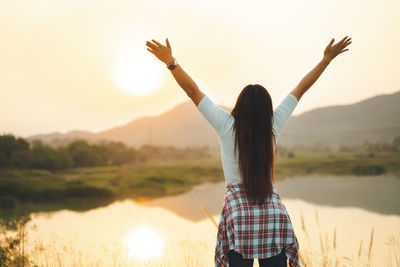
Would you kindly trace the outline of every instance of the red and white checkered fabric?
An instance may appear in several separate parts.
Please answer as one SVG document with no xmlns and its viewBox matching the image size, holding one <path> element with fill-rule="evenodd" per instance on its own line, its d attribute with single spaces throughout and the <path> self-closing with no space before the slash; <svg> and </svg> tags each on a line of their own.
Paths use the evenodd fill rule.
<svg viewBox="0 0 400 267">
<path fill-rule="evenodd" d="M 291 267 L 300 267 L 298 255 L 299 246 L 290 218 L 282 201 L 274 186 L 272 197 L 269 201 L 258 205 L 254 204 L 250 204 L 245 196 L 243 184 L 227 184 L 225 194 L 224 203 L 219 222 L 214 262 L 216 266 L 229 266 L 228 257 L 229 250 L 234 250 L 242 254 L 243 258 L 247 259 L 254 258 L 260 259 L 267 258 L 277 255 L 284 249 Z"/>
</svg>

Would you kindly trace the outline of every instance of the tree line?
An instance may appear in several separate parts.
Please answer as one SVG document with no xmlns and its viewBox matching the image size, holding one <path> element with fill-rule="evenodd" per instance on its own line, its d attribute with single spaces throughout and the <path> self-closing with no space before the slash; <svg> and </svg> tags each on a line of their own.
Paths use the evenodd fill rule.
<svg viewBox="0 0 400 267">
<path fill-rule="evenodd" d="M 12 134 L 4 134 L 0 136 L 0 168 L 39 169 L 44 169 L 53 171 L 69 169 L 77 167 L 100 166 L 117 166 L 127 164 L 143 163 L 152 160 L 164 160 L 177 159 L 198 158 L 209 154 L 208 146 L 200 147 L 195 147 L 182 149 L 170 146 L 164 147 L 152 145 L 144 145 L 139 149 L 132 147 L 127 147 L 123 142 L 103 142 L 99 144 L 90 144 L 85 140 L 77 140 L 73 141 L 67 145 L 59 147 L 53 147 L 44 143 L 39 140 L 35 140 L 30 143 L 22 137 L 17 137 Z"/>
</svg>

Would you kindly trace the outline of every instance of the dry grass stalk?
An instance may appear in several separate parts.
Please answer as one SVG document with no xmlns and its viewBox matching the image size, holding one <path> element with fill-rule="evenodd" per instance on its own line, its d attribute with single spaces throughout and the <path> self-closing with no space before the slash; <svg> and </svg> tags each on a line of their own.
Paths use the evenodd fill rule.
<svg viewBox="0 0 400 267">
<path fill-rule="evenodd" d="M 334 230 L 333 243 L 333 247 L 335 251 L 336 249 L 336 230 L 337 232 L 336 226 Z"/>
<path fill-rule="evenodd" d="M 362 244 L 363 240 L 361 240 L 359 249 L 358 254 L 358 260 L 360 258 L 362 249 Z"/>
<path fill-rule="evenodd" d="M 304 219 L 303 212 L 301 212 L 301 217 L 302 229 L 306 235 L 308 241 L 310 241 L 310 239 L 307 231 L 306 228 Z"/>
<path fill-rule="evenodd" d="M 326 253 L 325 252 L 325 250 L 323 244 L 323 240 L 321 232 L 319 234 L 320 246 L 322 254 Z"/>
<path fill-rule="evenodd" d="M 329 250 L 329 248 L 328 235 L 328 231 L 326 231 L 325 234 L 325 247 L 327 254 Z"/>
<path fill-rule="evenodd" d="M 368 252 L 368 259 L 369 265 L 370 267 L 370 262 L 372 247 L 373 243 L 374 227 L 373 227 L 371 231 L 370 242 Z"/>
<path fill-rule="evenodd" d="M 200 202 L 200 207 L 201 209 L 211 221 L 218 230 L 218 225 L 214 219 L 208 211 L 206 210 L 205 206 L 201 203 Z"/>
<path fill-rule="evenodd" d="M 388 237 L 386 242 L 384 243 L 387 245 L 389 245 L 392 250 L 391 252 L 393 252 L 395 265 L 392 265 L 397 267 L 400 266 L 400 257 L 399 259 L 400 253 L 400 239 L 398 240 L 396 240 L 396 237 L 392 235 Z M 391 264 L 390 266 L 392 266 Z"/>
<path fill-rule="evenodd" d="M 319 223 L 319 219 L 318 212 L 316 209 L 315 212 L 316 220 L 318 227 L 320 227 Z"/>
<path fill-rule="evenodd" d="M 324 267 L 328 265 L 328 259 L 326 255 L 321 256 L 323 257 L 321 265 Z"/>
<path fill-rule="evenodd" d="M 338 259 L 336 257 L 335 264 L 334 266 L 337 267 L 339 263 Z"/>
</svg>

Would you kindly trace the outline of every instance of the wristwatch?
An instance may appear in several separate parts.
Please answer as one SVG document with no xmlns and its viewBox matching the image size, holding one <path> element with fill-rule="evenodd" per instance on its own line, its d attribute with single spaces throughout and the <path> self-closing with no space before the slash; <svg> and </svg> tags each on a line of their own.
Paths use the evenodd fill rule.
<svg viewBox="0 0 400 267">
<path fill-rule="evenodd" d="M 176 66 L 178 64 L 176 58 L 174 58 L 174 61 L 168 64 L 167 67 L 168 69 L 173 70 Z"/>
</svg>

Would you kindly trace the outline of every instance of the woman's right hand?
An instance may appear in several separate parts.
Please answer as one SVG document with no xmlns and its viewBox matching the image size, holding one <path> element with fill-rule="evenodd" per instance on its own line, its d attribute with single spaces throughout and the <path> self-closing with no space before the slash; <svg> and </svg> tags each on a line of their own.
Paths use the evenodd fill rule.
<svg viewBox="0 0 400 267">
<path fill-rule="evenodd" d="M 324 52 L 324 58 L 329 60 L 330 62 L 334 58 L 339 54 L 348 50 L 350 49 L 343 49 L 346 47 L 351 43 L 351 38 L 347 38 L 349 37 L 347 36 L 340 41 L 336 44 L 332 46 L 333 42 L 334 42 L 334 38 L 332 38 L 332 39 L 325 49 Z"/>
<path fill-rule="evenodd" d="M 171 46 L 169 42 L 168 38 L 166 38 L 166 46 L 160 43 L 153 39 L 151 40 L 155 43 L 152 43 L 148 41 L 146 41 L 146 45 L 148 46 L 147 50 L 157 57 L 158 59 L 167 65 L 168 64 L 173 62 L 174 58 L 172 54 Z"/>
</svg>

